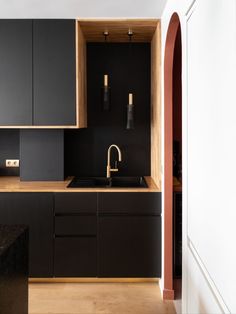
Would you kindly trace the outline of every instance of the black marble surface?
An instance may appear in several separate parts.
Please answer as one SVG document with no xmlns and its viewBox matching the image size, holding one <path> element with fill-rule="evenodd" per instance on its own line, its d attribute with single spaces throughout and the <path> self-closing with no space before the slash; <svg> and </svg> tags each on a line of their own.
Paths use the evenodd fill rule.
<svg viewBox="0 0 236 314">
<path fill-rule="evenodd" d="M 0 314 L 28 314 L 28 228 L 25 226 L 19 225 L 21 226 L 13 225 L 9 226 L 0 224 Z"/>
<path fill-rule="evenodd" d="M 27 230 L 27 226 L 21 225 L 1 225 L 0 223 L 0 256 L 14 243 L 19 236 Z"/>
</svg>

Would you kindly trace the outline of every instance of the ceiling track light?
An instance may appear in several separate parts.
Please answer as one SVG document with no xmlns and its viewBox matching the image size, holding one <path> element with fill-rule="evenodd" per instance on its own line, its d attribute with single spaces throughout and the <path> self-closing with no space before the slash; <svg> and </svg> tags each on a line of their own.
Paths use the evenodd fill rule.
<svg viewBox="0 0 236 314">
<path fill-rule="evenodd" d="M 107 40 L 108 35 L 109 37 L 109 32 L 107 30 L 103 32 L 105 43 Z"/>
<path fill-rule="evenodd" d="M 132 29 L 129 29 L 128 32 L 128 36 L 131 37 L 133 36 L 133 32 Z"/>
</svg>

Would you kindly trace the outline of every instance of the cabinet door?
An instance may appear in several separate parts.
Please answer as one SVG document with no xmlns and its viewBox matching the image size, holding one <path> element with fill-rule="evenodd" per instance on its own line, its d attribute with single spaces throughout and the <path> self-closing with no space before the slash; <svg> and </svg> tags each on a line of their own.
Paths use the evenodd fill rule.
<svg viewBox="0 0 236 314">
<path fill-rule="evenodd" d="M 0 224 L 24 224 L 29 226 L 29 277 L 49 277 L 53 275 L 53 194 L 49 193 L 0 193 Z"/>
<path fill-rule="evenodd" d="M 32 20 L 0 20 L 0 125 L 4 126 L 11 125 L 32 125 Z"/>
<path fill-rule="evenodd" d="M 161 216 L 108 216 L 104 215 L 99 217 L 98 232 L 98 277 L 161 277 Z"/>
<path fill-rule="evenodd" d="M 34 125 L 76 125 L 76 68 L 75 45 L 75 20 L 34 20 L 33 25 L 33 53 L 34 67 L 33 71 L 34 93 L 34 99 L 33 104 L 34 110 Z"/>
</svg>

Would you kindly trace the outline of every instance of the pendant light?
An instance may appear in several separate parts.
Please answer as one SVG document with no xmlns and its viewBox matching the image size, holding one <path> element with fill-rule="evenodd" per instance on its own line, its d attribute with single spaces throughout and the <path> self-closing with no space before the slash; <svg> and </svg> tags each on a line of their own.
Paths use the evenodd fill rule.
<svg viewBox="0 0 236 314">
<path fill-rule="evenodd" d="M 103 86 L 101 90 L 101 95 L 102 107 L 103 111 L 109 111 L 110 109 L 110 91 L 109 82 L 109 78 L 108 74 L 104 74 L 103 79 Z M 104 31 L 103 36 L 104 34 L 104 40 L 107 47 L 107 38 L 109 34 L 109 32 L 108 31 Z"/>
<path fill-rule="evenodd" d="M 127 122 L 126 129 L 134 129 L 134 111 L 133 98 L 133 94 L 131 93 L 129 93 L 129 96 L 127 108 Z"/>
<path fill-rule="evenodd" d="M 133 97 L 133 93 L 131 92 L 130 91 L 128 97 L 127 114 L 127 120 L 126 129 L 134 129 L 134 110 Z M 131 66 L 131 59 L 132 57 L 131 52 L 132 38 L 133 34 L 132 30 L 129 29 L 128 33 L 129 39 L 129 62 Z"/>
</svg>

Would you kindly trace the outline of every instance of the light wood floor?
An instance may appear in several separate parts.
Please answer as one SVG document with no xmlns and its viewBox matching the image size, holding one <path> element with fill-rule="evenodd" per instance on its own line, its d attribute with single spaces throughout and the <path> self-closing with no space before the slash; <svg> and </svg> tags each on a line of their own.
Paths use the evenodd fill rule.
<svg viewBox="0 0 236 314">
<path fill-rule="evenodd" d="M 160 291 L 157 283 L 46 283 L 31 283 L 29 286 L 29 313 L 32 314 L 175 314 L 174 306 L 172 301 L 167 301 L 163 302 L 160 295 Z"/>
</svg>

